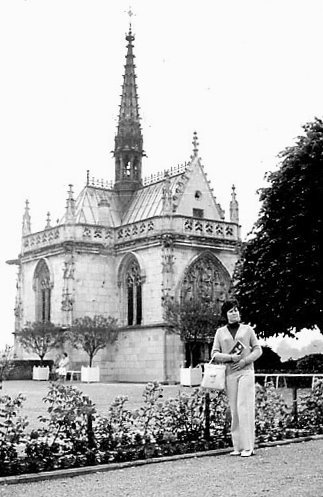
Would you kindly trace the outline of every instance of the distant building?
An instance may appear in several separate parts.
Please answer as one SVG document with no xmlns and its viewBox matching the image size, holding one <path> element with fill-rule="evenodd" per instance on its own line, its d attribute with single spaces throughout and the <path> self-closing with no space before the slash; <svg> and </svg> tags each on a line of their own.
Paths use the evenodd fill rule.
<svg viewBox="0 0 323 497">
<path fill-rule="evenodd" d="M 130 27 L 127 37 L 127 51 L 117 132 L 114 145 L 115 173 L 114 183 L 109 184 L 91 179 L 88 171 L 86 184 L 76 199 L 70 184 L 64 215 L 57 225 L 53 226 L 48 213 L 46 227 L 40 232 L 32 232 L 29 206 L 27 201 L 23 219 L 21 253 L 16 262 L 19 266 L 15 312 L 15 332 L 19 331 L 27 321 L 49 320 L 57 324 L 68 326 L 76 318 L 98 314 L 115 316 L 122 328 L 117 342 L 96 356 L 94 362 L 100 365 L 101 380 L 142 382 L 154 379 L 163 382 L 178 381 L 179 367 L 185 360 L 185 348 L 176 335 L 167 334 L 163 316 L 162 299 L 166 294 L 183 298 L 200 291 L 221 303 L 227 294 L 240 243 L 238 201 L 233 187 L 230 204 L 230 219 L 225 221 L 224 211 L 216 201 L 198 154 L 198 140 L 195 132 L 193 136 L 193 153 L 186 164 L 173 167 L 144 179 L 142 175 L 143 141 L 139 112 L 133 49 L 134 37 Z M 86 362 L 86 357 L 74 350 L 70 356 L 75 369 Z M 16 350 L 19 357 L 27 356 L 16 342 Z M 201 359 L 205 352 L 200 349 Z"/>
</svg>

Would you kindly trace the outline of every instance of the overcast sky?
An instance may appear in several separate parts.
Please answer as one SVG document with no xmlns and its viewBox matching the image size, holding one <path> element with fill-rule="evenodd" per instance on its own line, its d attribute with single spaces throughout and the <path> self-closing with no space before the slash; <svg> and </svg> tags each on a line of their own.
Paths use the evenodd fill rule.
<svg viewBox="0 0 323 497">
<path fill-rule="evenodd" d="M 323 2 L 312 0 L 162 0 L 133 0 L 131 4 L 135 14 L 132 18 L 144 144 L 147 156 L 143 164 L 143 176 L 190 160 L 193 132 L 198 131 L 199 152 L 218 201 L 228 216 L 231 187 L 235 183 L 239 203 L 243 239 L 257 219 L 259 205 L 256 190 L 264 184 L 264 173 L 278 165 L 277 153 L 295 142 L 305 123 L 323 115 L 322 27 Z M 33 231 L 43 230 L 48 210 L 54 224 L 64 213 L 68 185 L 73 183 L 76 196 L 85 184 L 87 168 L 95 178 L 114 179 L 114 162 L 111 154 L 116 129 L 126 48 L 125 34 L 128 29 L 128 2 L 100 0 L 0 0 L 0 159 L 3 182 L 0 203 L 2 234 L 0 257 L 1 327 L 0 346 L 12 340 L 16 269 L 4 262 L 18 256 L 21 243 L 21 224 L 25 199 L 30 201 Z"/>
</svg>

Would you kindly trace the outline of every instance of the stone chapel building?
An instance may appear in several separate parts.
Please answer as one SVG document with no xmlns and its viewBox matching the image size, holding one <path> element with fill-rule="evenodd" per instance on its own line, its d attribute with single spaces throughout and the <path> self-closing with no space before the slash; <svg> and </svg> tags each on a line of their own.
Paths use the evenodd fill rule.
<svg viewBox="0 0 323 497">
<path fill-rule="evenodd" d="M 100 365 L 101 381 L 145 382 L 156 379 L 161 382 L 174 382 L 179 380 L 179 366 L 185 362 L 185 347 L 177 335 L 167 333 L 163 317 L 162 299 L 166 294 L 181 298 L 202 290 L 220 303 L 226 297 L 240 245 L 239 211 L 234 187 L 232 188 L 229 220 L 225 220 L 224 211 L 215 199 L 199 155 L 197 134 L 193 135 L 193 153 L 187 162 L 146 178 L 142 174 L 143 140 L 139 111 L 133 48 L 134 37 L 130 28 L 126 37 L 127 49 L 118 125 L 114 147 L 115 175 L 113 183 L 102 183 L 91 178 L 88 171 L 86 184 L 76 199 L 70 184 L 64 215 L 56 226 L 51 226 L 49 215 L 44 231 L 32 232 L 28 200 L 23 217 L 21 253 L 16 261 L 18 265 L 17 292 L 15 310 L 15 331 L 19 332 L 27 321 L 48 320 L 66 327 L 76 318 L 98 314 L 116 317 L 121 328 L 117 342 L 95 356 L 94 365 Z M 87 364 L 87 356 L 75 350 L 69 350 L 73 369 L 79 369 L 82 364 Z M 16 352 L 19 358 L 31 357 L 16 343 Z"/>
</svg>

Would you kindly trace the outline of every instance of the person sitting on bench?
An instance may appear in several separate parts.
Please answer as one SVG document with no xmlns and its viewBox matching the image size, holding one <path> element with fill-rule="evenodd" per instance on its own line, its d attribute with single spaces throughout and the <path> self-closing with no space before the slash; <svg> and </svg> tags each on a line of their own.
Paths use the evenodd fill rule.
<svg viewBox="0 0 323 497">
<path fill-rule="evenodd" d="M 58 375 L 58 379 L 61 380 L 65 380 L 67 369 L 68 371 L 69 361 L 68 353 L 64 352 L 62 357 L 59 362 L 58 369 L 57 367 L 56 372 Z"/>
</svg>

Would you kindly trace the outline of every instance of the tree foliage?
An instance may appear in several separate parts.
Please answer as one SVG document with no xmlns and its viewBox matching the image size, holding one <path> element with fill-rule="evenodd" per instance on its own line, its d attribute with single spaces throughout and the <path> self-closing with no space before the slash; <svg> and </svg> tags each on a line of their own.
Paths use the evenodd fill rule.
<svg viewBox="0 0 323 497">
<path fill-rule="evenodd" d="M 196 299 L 180 302 L 170 299 L 164 301 L 165 319 L 167 325 L 168 331 L 179 335 L 182 341 L 188 345 L 190 357 L 190 364 L 193 365 L 193 352 L 198 343 L 212 342 L 216 330 L 219 325 L 220 317 L 216 304 Z"/>
<path fill-rule="evenodd" d="M 73 347 L 82 349 L 89 355 L 89 366 L 91 367 L 94 356 L 96 355 L 98 351 L 115 342 L 117 338 L 118 334 L 117 319 L 110 317 L 106 318 L 100 315 L 96 315 L 92 318 L 88 316 L 80 318 L 74 320 L 73 324 L 68 333 L 68 338 Z"/>
<path fill-rule="evenodd" d="M 281 372 L 281 358 L 277 353 L 273 351 L 271 347 L 266 345 L 262 345 L 262 353 L 261 357 L 256 360 L 255 365 L 255 370 L 258 372 Z"/>
<path fill-rule="evenodd" d="M 0 351 L 0 382 L 6 378 L 10 371 L 14 367 L 14 363 L 13 361 L 14 355 L 13 346 L 11 346 L 7 344 L 4 349 Z"/>
<path fill-rule="evenodd" d="M 27 322 L 21 332 L 17 333 L 17 338 L 19 342 L 27 351 L 35 353 L 39 356 L 42 365 L 45 356 L 50 350 L 63 344 L 66 337 L 64 332 L 60 326 L 57 326 L 50 322 L 43 322 L 37 321 L 35 322 Z"/>
<path fill-rule="evenodd" d="M 296 365 L 297 372 L 304 373 L 323 373 L 323 354 L 318 353 L 316 354 L 311 354 L 303 357 L 297 360 Z"/>
<path fill-rule="evenodd" d="M 306 133 L 298 138 L 295 145 L 284 150 L 279 156 L 281 161 L 279 169 L 266 175 L 270 185 L 260 190 L 261 210 L 250 240 L 244 246 L 241 258 L 236 267 L 233 284 L 235 293 L 240 302 L 244 319 L 256 325 L 258 335 L 266 337 L 282 333 L 288 335 L 305 328 L 312 328 L 316 325 L 323 331 L 323 255 L 322 251 L 323 237 L 323 121 L 319 119 L 302 127 Z"/>
</svg>

